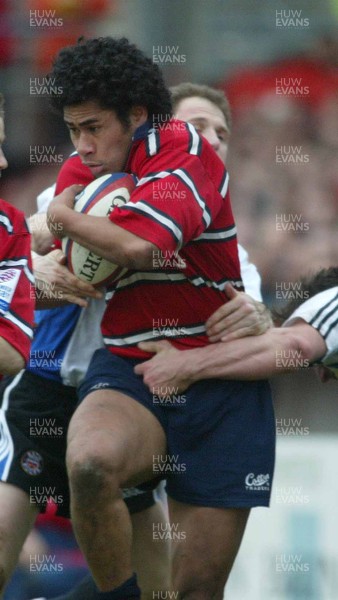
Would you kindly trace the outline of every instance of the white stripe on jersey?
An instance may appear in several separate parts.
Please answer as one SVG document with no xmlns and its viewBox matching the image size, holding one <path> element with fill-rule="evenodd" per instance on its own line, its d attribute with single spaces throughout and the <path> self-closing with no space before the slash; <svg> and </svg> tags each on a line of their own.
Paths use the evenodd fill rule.
<svg viewBox="0 0 338 600">
<path fill-rule="evenodd" d="M 158 143 L 158 137 L 156 133 L 155 129 L 151 129 L 147 138 L 148 147 L 148 151 L 150 156 L 154 156 L 158 151 L 159 150 Z"/>
<path fill-rule="evenodd" d="M 13 323 L 20 329 L 31 339 L 33 339 L 33 330 L 32 328 L 28 326 L 20 320 L 9 311 L 4 314 L 3 317 L 4 318 Z"/>
<path fill-rule="evenodd" d="M 125 204 L 122 208 L 123 210 L 127 208 L 141 212 L 153 217 L 157 221 L 163 225 L 170 229 L 178 243 L 178 246 L 181 247 L 183 243 L 183 239 L 182 232 L 178 225 L 172 221 L 169 217 L 158 211 L 153 207 L 144 202 L 140 201 L 135 203 L 130 202 Z"/>
<path fill-rule="evenodd" d="M 15 260 L 8 259 L 3 261 L 0 261 L 0 269 L 4 266 L 5 268 L 12 267 L 26 267 L 28 262 L 26 257 L 21 259 Z"/>
<path fill-rule="evenodd" d="M 186 326 L 183 326 L 175 328 L 167 327 L 154 327 L 153 329 L 136 334 L 124 336 L 120 338 L 114 337 L 104 337 L 104 343 L 109 346 L 117 346 L 119 347 L 127 345 L 133 345 L 143 341 L 146 341 L 158 339 L 165 337 L 166 338 L 172 339 L 184 337 L 201 333 L 205 333 L 205 325 Z M 157 330 L 157 335 L 155 334 L 155 330 Z"/>
<path fill-rule="evenodd" d="M 162 179 L 168 176 L 172 176 L 177 177 L 183 181 L 186 185 L 192 192 L 194 197 L 202 210 L 203 218 L 206 228 L 210 225 L 211 221 L 211 217 L 208 211 L 207 211 L 205 202 L 199 194 L 197 189 L 193 181 L 189 175 L 185 171 L 181 169 L 177 169 L 172 171 L 163 171 L 154 173 L 150 176 L 139 179 L 137 186 L 147 183 L 153 180 Z"/>
<path fill-rule="evenodd" d="M 13 260 L 11 259 L 0 261 L 0 271 L 4 266 L 7 270 L 8 267 L 23 267 L 23 270 L 26 276 L 29 281 L 33 286 L 35 283 L 35 279 L 33 274 L 31 270 L 28 265 L 28 261 L 26 257 L 21 259 Z"/>
<path fill-rule="evenodd" d="M 209 241 L 215 240 L 226 239 L 234 236 L 238 233 L 237 232 L 236 226 L 235 226 L 227 230 L 224 230 L 216 232 L 206 232 L 202 234 L 198 237 L 193 240 L 194 241 L 205 240 L 211 240 Z"/>
<path fill-rule="evenodd" d="M 322 336 L 325 340 L 328 351 L 324 358 L 320 360 L 322 363 L 330 352 L 338 350 L 338 285 L 319 293 L 307 300 L 296 309 L 285 322 L 282 326 L 290 326 L 297 318 L 302 319 L 314 327 Z"/>
<path fill-rule="evenodd" d="M 13 233 L 13 226 L 11 222 L 7 216 L 0 214 L 0 223 L 2 223 L 10 235 L 11 234 Z"/>
<path fill-rule="evenodd" d="M 186 125 L 192 137 L 192 142 L 191 147 L 189 153 L 193 155 L 198 155 L 199 151 L 200 143 L 200 138 L 194 126 L 187 122 Z"/>
<path fill-rule="evenodd" d="M 232 286 L 236 288 L 242 288 L 244 283 L 240 280 L 236 281 L 227 279 L 219 283 L 209 280 L 200 276 L 198 277 L 189 277 L 189 281 L 194 285 L 197 287 L 204 286 L 217 289 L 217 290 L 224 291 L 226 283 L 231 283 Z"/>
<path fill-rule="evenodd" d="M 129 286 L 136 282 L 166 281 L 178 281 L 187 280 L 187 278 L 184 274 L 176 273 L 172 273 L 168 272 L 138 272 L 119 280 L 118 284 L 116 289 L 118 289 Z"/>
<path fill-rule="evenodd" d="M 168 272 L 138 272 L 128 277 L 119 280 L 117 284 L 115 289 L 106 293 L 105 298 L 106 303 L 108 303 L 117 291 L 127 287 L 132 286 L 136 283 L 141 283 L 167 281 L 177 281 L 188 280 L 183 274 L 177 273 L 172 273 Z"/>
<path fill-rule="evenodd" d="M 29 268 L 27 264 L 24 268 L 24 272 L 27 278 L 33 286 L 34 284 L 35 286 L 35 279 L 33 274 Z"/>
<path fill-rule="evenodd" d="M 3 395 L 3 399 L 0 412 L 0 463 L 5 460 L 6 460 L 1 476 L 1 481 L 6 481 L 10 469 L 14 454 L 14 446 L 6 418 L 6 412 L 8 408 L 10 392 L 19 382 L 24 373 L 24 369 L 15 376 L 13 380 L 6 388 Z"/>
<path fill-rule="evenodd" d="M 227 172 L 226 175 L 225 180 L 220 190 L 220 193 L 222 197 L 225 197 L 226 194 L 228 189 L 229 179 L 229 175 Z"/>
</svg>

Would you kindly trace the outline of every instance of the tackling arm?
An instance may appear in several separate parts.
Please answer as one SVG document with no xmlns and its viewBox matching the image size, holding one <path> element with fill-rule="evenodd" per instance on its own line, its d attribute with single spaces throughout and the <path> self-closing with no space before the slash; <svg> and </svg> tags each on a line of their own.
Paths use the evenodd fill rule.
<svg viewBox="0 0 338 600">
<path fill-rule="evenodd" d="M 260 336 L 234 340 L 228 343 L 218 343 L 195 349 L 184 351 L 184 356 L 167 342 L 153 342 L 139 344 L 142 349 L 151 352 L 156 352 L 155 356 L 148 361 L 136 366 L 134 372 L 143 375 L 145 384 L 151 389 L 161 389 L 162 393 L 167 388 L 183 391 L 190 385 L 199 380 L 211 378 L 246 380 L 256 380 L 291 371 L 302 366 L 306 367 L 326 354 L 326 345 L 321 335 L 312 327 L 302 320 L 291 327 L 269 329 L 266 333 Z"/>
</svg>

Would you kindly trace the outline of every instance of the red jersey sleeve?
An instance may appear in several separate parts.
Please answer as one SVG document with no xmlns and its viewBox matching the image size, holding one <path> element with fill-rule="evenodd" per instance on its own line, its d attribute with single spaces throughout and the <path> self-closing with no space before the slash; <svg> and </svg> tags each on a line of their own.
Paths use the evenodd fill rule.
<svg viewBox="0 0 338 600">
<path fill-rule="evenodd" d="M 0 264 L 0 335 L 20 353 L 27 362 L 33 333 L 33 320 L 35 298 L 31 256 L 30 248 L 31 244 L 30 234 L 23 213 L 0 199 L 0 244 L 1 249 Z"/>
<path fill-rule="evenodd" d="M 180 151 L 176 151 L 169 147 L 160 154 L 147 159 L 147 174 L 141 176 L 129 202 L 123 206 L 115 208 L 109 217 L 111 221 L 144 239 L 151 242 L 164 251 L 177 251 L 190 241 L 200 236 L 210 225 L 224 205 L 225 200 L 210 177 L 199 157 Z"/>
</svg>

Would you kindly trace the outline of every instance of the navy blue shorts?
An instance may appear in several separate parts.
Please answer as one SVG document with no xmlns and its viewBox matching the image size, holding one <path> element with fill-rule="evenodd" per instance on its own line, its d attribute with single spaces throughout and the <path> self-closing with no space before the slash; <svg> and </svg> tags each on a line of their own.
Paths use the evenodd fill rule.
<svg viewBox="0 0 338 600">
<path fill-rule="evenodd" d="M 99 349 L 94 353 L 85 379 L 79 389 L 80 401 L 95 390 L 106 389 L 117 390 L 132 398 L 150 410 L 162 425 L 167 437 L 167 450 L 165 456 L 154 457 L 153 471 L 155 476 L 161 475 L 167 479 L 167 494 L 178 502 L 208 507 L 229 508 L 268 506 L 271 492 L 275 455 L 275 420 L 269 383 L 265 381 L 228 381 L 215 379 L 203 380 L 192 385 L 183 395 L 161 402 L 143 383 L 142 377 L 135 374 L 132 367 L 140 361 L 122 358 L 111 353 L 105 349 Z"/>
</svg>

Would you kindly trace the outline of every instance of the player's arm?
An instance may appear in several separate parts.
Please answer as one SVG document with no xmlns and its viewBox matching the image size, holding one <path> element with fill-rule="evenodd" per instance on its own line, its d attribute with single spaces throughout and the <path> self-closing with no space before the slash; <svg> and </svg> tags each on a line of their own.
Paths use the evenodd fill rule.
<svg viewBox="0 0 338 600">
<path fill-rule="evenodd" d="M 235 339 L 255 335 L 261 335 L 274 325 L 269 310 L 263 303 L 252 298 L 248 293 L 236 291 L 229 282 L 225 287 L 225 291 L 230 301 L 224 304 L 211 315 L 206 323 L 206 331 L 209 338 L 210 342 L 224 341 L 228 342 Z"/>
<path fill-rule="evenodd" d="M 47 223 L 53 233 L 57 224 L 55 234 L 59 237 L 67 236 L 98 255 L 112 262 L 129 269 L 143 270 L 152 268 L 154 252 L 158 248 L 154 244 L 115 224 L 108 217 L 96 217 L 75 212 L 73 208 L 75 196 L 81 190 L 83 186 L 73 185 L 66 189 L 51 202 L 47 214 Z"/>
<path fill-rule="evenodd" d="M 131 196 L 131 201 L 113 211 L 109 217 L 96 217 L 73 212 L 75 195 L 81 191 L 82 187 L 72 186 L 62 192 L 51 204 L 48 211 L 48 226 L 59 237 L 67 236 L 104 258 L 129 269 L 148 270 L 154 268 L 154 253 L 160 251 L 173 253 L 198 236 L 207 228 L 212 220 L 224 206 L 224 197 L 227 180 L 223 167 L 219 165 L 218 184 L 211 180 L 198 156 L 182 152 L 182 156 L 178 157 L 171 147 L 164 150 L 161 155 L 161 165 L 167 164 L 167 172 L 163 178 L 163 168 L 159 168 L 158 157 L 147 158 L 147 168 L 140 178 L 136 187 Z M 159 175 L 163 184 L 176 186 L 174 191 L 186 200 L 178 205 L 168 201 L 154 192 Z M 203 198 L 207 198 L 211 206 L 207 206 Z"/>
<path fill-rule="evenodd" d="M 102 298 L 102 293 L 90 284 L 79 279 L 73 274 L 68 269 L 65 265 L 66 258 L 61 250 L 57 249 L 46 255 L 41 256 L 33 252 L 33 267 L 35 279 L 36 299 L 36 309 L 43 309 L 52 308 L 70 303 L 77 304 L 82 307 L 86 307 L 88 303 L 88 297 L 98 298 Z"/>
<path fill-rule="evenodd" d="M 30 217 L 29 221 L 29 225 L 31 233 L 33 266 L 36 290 L 36 308 L 41 309 L 51 308 L 70 303 L 74 303 L 83 307 L 87 306 L 87 297 L 99 298 L 102 294 L 87 282 L 82 281 L 69 271 L 65 264 L 67 259 L 60 249 L 51 251 L 51 247 L 54 241 L 54 237 L 47 226 L 47 214 L 38 212 Z M 53 194 L 53 188 L 50 188 L 50 194 Z M 48 205 L 45 201 L 46 210 Z M 49 201 L 53 200 L 51 195 Z"/>
<path fill-rule="evenodd" d="M 28 219 L 29 228 L 31 233 L 32 239 L 32 251 L 40 255 L 44 255 L 50 252 L 52 247 L 53 247 L 54 237 L 50 231 L 47 226 L 47 217 L 46 213 L 41 213 L 37 212 Z"/>
<path fill-rule="evenodd" d="M 269 329 L 266 333 L 260 336 L 240 339 L 227 343 L 217 343 L 201 348 L 184 351 L 184 356 L 167 342 L 152 342 L 139 344 L 142 349 L 156 354 L 153 358 L 135 367 L 135 372 L 142 375 L 147 386 L 151 389 L 161 389 L 163 394 L 165 389 L 173 389 L 182 392 L 191 384 L 203 379 L 214 378 L 248 380 L 262 379 L 274 375 L 288 372 L 303 365 L 305 367 L 324 356 L 327 351 L 325 341 L 318 331 L 303 321 L 301 321 L 290 327 Z"/>
</svg>

